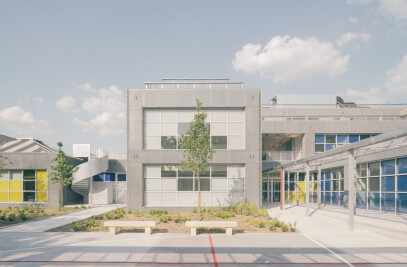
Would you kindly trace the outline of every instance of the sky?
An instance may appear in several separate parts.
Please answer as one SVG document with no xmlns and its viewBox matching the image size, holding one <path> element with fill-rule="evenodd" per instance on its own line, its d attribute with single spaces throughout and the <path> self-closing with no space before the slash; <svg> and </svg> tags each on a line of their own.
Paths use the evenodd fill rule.
<svg viewBox="0 0 407 267">
<path fill-rule="evenodd" d="M 281 1 L 261 0 L 155 1 L 108 1 L 100 0 L 40 1 L 16 1 L 0 0 L 0 134 L 15 137 L 34 137 L 53 147 L 61 140 L 64 144 L 64 150 L 71 154 L 73 143 L 88 143 L 111 152 L 126 153 L 126 88 L 144 88 L 144 82 L 159 81 L 163 78 L 228 78 L 232 81 L 243 82 L 245 87 L 262 88 L 262 103 L 266 104 L 277 94 L 289 93 L 312 94 L 335 94 L 347 101 L 365 104 L 407 104 L 407 0 L 287 0 Z"/>
</svg>

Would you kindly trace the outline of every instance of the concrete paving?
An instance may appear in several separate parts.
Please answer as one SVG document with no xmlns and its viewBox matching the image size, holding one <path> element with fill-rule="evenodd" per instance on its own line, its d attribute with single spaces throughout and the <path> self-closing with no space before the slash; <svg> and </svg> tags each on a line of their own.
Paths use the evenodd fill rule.
<svg viewBox="0 0 407 267">
<path fill-rule="evenodd" d="M 0 233 L 3 232 L 44 232 L 51 229 L 72 223 L 72 222 L 86 219 L 92 216 L 108 212 L 121 207 L 126 206 L 122 204 L 116 204 L 114 205 L 109 205 L 92 208 L 53 217 L 36 221 L 31 221 L 18 224 L 14 225 L 8 227 L 0 228 Z"/>
<path fill-rule="evenodd" d="M 292 207 L 280 213 L 277 209 L 269 210 L 274 215 L 278 215 L 282 220 L 297 221 L 299 233 L 265 234 L 236 234 L 230 237 L 223 234 L 203 234 L 196 236 L 191 236 L 187 234 L 173 234 L 153 232 L 152 236 L 147 236 L 143 233 L 134 233 L 122 232 L 117 235 L 112 235 L 106 232 L 72 233 L 44 232 L 28 232 L 0 231 L 0 266 L 145 266 L 266 266 L 271 265 L 280 266 L 326 265 L 351 266 L 355 265 L 374 266 L 407 266 L 407 238 L 402 237 L 396 238 L 356 228 L 353 232 L 348 231 L 346 223 L 334 217 L 326 216 L 325 211 L 314 211 L 309 219 L 305 217 L 305 209 L 301 207 Z"/>
</svg>

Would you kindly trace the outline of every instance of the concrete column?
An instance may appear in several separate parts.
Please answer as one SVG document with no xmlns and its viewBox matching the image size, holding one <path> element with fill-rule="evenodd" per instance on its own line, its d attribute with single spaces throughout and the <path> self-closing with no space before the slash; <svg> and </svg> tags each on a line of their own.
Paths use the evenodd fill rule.
<svg viewBox="0 0 407 267">
<path fill-rule="evenodd" d="M 299 171 L 296 172 L 296 179 L 295 177 L 296 184 L 295 182 L 296 194 L 296 204 L 298 207 L 299 203 L 299 183 L 298 185 L 299 181 Z"/>
<path fill-rule="evenodd" d="M 350 231 L 353 231 L 354 226 L 354 222 L 355 202 L 355 183 L 356 163 L 355 158 L 353 154 L 355 152 L 352 150 L 349 151 L 348 160 L 348 167 L 349 171 L 348 175 L 349 179 L 348 203 L 348 226 Z"/>
<path fill-rule="evenodd" d="M 89 179 L 89 191 L 88 196 L 89 194 L 88 201 L 89 205 L 93 205 L 93 177 L 92 177 L 90 178 Z"/>
<path fill-rule="evenodd" d="M 322 208 L 321 207 L 321 166 L 318 166 L 317 179 L 317 199 L 318 209 Z"/>
<path fill-rule="evenodd" d="M 305 191 L 306 195 L 306 216 L 309 217 L 309 191 L 310 193 L 309 186 L 309 165 L 307 162 L 306 171 L 305 179 L 306 193 Z"/>
</svg>

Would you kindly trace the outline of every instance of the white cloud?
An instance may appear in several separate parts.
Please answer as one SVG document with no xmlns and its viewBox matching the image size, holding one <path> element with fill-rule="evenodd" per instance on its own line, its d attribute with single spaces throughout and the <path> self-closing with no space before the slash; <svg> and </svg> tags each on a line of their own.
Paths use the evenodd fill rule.
<svg viewBox="0 0 407 267">
<path fill-rule="evenodd" d="M 403 59 L 401 63 L 400 63 L 394 68 L 387 71 L 387 80 L 385 84 L 386 87 L 390 96 L 395 97 L 405 97 L 407 93 L 407 54 Z"/>
<path fill-rule="evenodd" d="M 369 91 L 364 91 L 352 89 L 348 89 L 345 93 L 345 96 L 351 101 L 356 103 L 357 104 L 383 104 L 387 102 L 387 99 L 384 93 L 380 88 L 373 87 L 368 90 Z"/>
<path fill-rule="evenodd" d="M 31 136 L 37 134 L 44 134 L 49 133 L 49 123 L 43 120 L 37 120 L 32 112 L 27 111 L 23 108 L 19 106 L 15 106 L 6 108 L 0 112 L 0 125 L 14 132 L 19 135 L 24 135 Z"/>
<path fill-rule="evenodd" d="M 382 0 L 378 1 L 380 2 L 379 10 L 383 13 L 389 16 L 394 17 L 395 21 L 398 22 L 407 19 L 407 0 Z"/>
<path fill-rule="evenodd" d="M 358 18 L 356 18 L 351 16 L 348 18 L 349 22 L 353 23 L 357 23 L 358 22 Z"/>
<path fill-rule="evenodd" d="M 63 111 L 68 112 L 72 112 L 76 113 L 79 112 L 79 109 L 75 109 L 76 105 L 76 100 L 74 97 L 67 95 L 66 95 L 56 102 L 55 106 L 60 110 Z"/>
<path fill-rule="evenodd" d="M 342 34 L 342 35 L 336 42 L 338 46 L 342 46 L 349 42 L 353 40 L 359 39 L 364 41 L 367 42 L 370 38 L 371 37 L 370 34 L 353 32 L 348 32 L 344 34 Z"/>
<path fill-rule="evenodd" d="M 91 84 L 89 83 L 83 83 L 85 84 L 78 85 L 78 88 L 82 89 L 86 91 L 94 91 L 94 89 L 93 89 Z"/>
<path fill-rule="evenodd" d="M 82 109 L 88 113 L 92 118 L 87 120 L 78 117 L 74 118 L 74 122 L 79 126 L 83 127 L 84 131 L 88 132 L 95 129 L 101 137 L 105 137 L 114 135 L 125 134 L 126 116 L 126 104 L 124 96 L 121 90 L 120 90 L 114 85 L 107 88 L 96 90 L 96 95 L 83 98 Z"/>
<path fill-rule="evenodd" d="M 306 39 L 301 39 L 295 37 L 291 38 L 288 35 L 284 36 L 277 36 L 271 39 L 269 43 L 263 47 L 259 44 L 255 44 L 249 43 L 236 53 L 235 58 L 232 63 L 235 70 L 244 72 L 249 74 L 258 72 L 262 78 L 268 78 L 276 83 L 280 82 L 282 83 L 306 79 L 316 75 L 325 73 L 332 77 L 340 75 L 347 71 L 347 64 L 349 56 L 341 56 L 339 51 L 335 49 L 332 43 L 320 41 L 314 37 Z"/>
<path fill-rule="evenodd" d="M 38 97 L 34 98 L 34 101 L 37 102 L 38 105 L 40 105 L 44 103 L 45 101 L 45 99 L 41 97 Z"/>
</svg>

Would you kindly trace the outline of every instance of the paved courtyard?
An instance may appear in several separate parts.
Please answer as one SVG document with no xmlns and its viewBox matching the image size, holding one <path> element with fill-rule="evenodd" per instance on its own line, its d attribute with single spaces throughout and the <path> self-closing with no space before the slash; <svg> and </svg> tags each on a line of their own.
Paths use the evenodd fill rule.
<svg viewBox="0 0 407 267">
<path fill-rule="evenodd" d="M 375 266 L 407 266 L 407 239 L 404 235 L 399 238 L 377 234 L 372 231 L 364 231 L 357 229 L 353 232 L 349 232 L 340 220 L 327 218 L 323 219 L 316 211 L 307 221 L 306 225 L 314 224 L 314 227 L 303 227 L 305 221 L 302 214 L 297 217 L 301 232 L 297 233 L 275 234 L 236 234 L 232 236 L 226 236 L 222 234 L 203 234 L 196 236 L 181 234 L 154 233 L 150 236 L 140 233 L 120 233 L 116 235 L 111 235 L 106 232 L 98 233 L 18 232 L 10 231 L 11 227 L 6 231 L 0 232 L 0 265 L 5 266 L 144 266 L 264 266 L 272 265 L 280 266 L 325 265 L 337 265 L 350 266 L 354 265 Z M 288 209 L 281 217 L 293 217 L 294 209 Z M 317 230 L 319 224 L 330 225 Z"/>
</svg>

